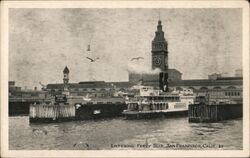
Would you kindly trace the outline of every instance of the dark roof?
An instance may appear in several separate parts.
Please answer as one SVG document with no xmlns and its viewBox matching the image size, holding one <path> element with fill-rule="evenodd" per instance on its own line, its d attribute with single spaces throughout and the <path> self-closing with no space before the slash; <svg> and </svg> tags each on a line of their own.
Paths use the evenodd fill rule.
<svg viewBox="0 0 250 158">
<path fill-rule="evenodd" d="M 63 88 L 63 84 L 48 84 L 47 87 L 47 89 L 58 89 Z"/>
<path fill-rule="evenodd" d="M 115 88 L 125 88 L 133 86 L 133 84 L 129 82 L 112 82 L 96 81 L 89 81 L 87 82 L 71 83 L 67 84 L 69 85 L 69 88 L 111 88 L 115 86 L 117 87 Z M 61 83 L 59 84 L 49 84 L 47 85 L 47 89 L 63 89 L 63 84 Z"/>
<path fill-rule="evenodd" d="M 63 71 L 63 73 L 69 73 L 69 70 L 67 66 L 66 66 Z"/>
<path fill-rule="evenodd" d="M 243 85 L 243 84 L 242 80 L 213 80 L 205 79 L 201 79 L 199 80 L 184 80 L 169 82 L 169 86 L 212 86 L 229 85 Z"/>
<path fill-rule="evenodd" d="M 132 87 L 134 84 L 130 82 L 108 82 L 108 84 L 112 84 L 116 86 L 117 87 L 124 88 L 128 87 Z"/>
<path fill-rule="evenodd" d="M 243 77 L 219 77 L 215 80 L 243 80 Z"/>
<path fill-rule="evenodd" d="M 105 81 L 83 81 L 79 82 L 79 84 L 96 84 L 105 83 Z"/>
<path fill-rule="evenodd" d="M 111 88 L 111 86 L 107 84 L 84 84 L 72 83 L 67 84 L 69 85 L 69 88 Z M 47 87 L 47 89 L 63 89 L 63 84 L 48 84 Z"/>
<path fill-rule="evenodd" d="M 231 85 L 243 85 L 243 81 L 242 78 L 230 77 L 232 78 L 228 77 L 223 80 L 223 78 L 217 79 L 219 80 L 202 79 L 187 80 L 171 81 L 169 82 L 169 86 L 202 86 L 212 86 Z M 159 85 L 158 80 L 144 80 L 143 83 L 145 85 L 153 85 L 151 86 Z"/>
</svg>

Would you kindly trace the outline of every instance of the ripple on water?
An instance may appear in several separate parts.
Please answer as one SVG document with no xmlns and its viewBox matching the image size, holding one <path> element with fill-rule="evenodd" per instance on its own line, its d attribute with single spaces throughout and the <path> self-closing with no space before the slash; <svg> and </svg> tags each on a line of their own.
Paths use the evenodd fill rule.
<svg viewBox="0 0 250 158">
<path fill-rule="evenodd" d="M 29 120 L 28 117 L 9 117 L 9 145 L 10 149 L 20 150 L 22 149 L 31 150 L 35 149 L 40 150 L 90 150 L 111 149 L 111 144 L 155 144 L 173 144 L 177 143 L 184 144 L 202 144 L 206 143 L 217 144 L 221 144 L 225 147 L 222 149 L 242 149 L 242 119 L 225 121 L 218 123 L 188 123 L 188 119 L 186 117 L 182 118 L 157 119 L 147 120 L 125 120 L 122 118 L 96 120 L 80 121 L 60 123 L 42 124 L 29 124 Z M 34 129 L 37 129 L 47 131 L 47 135 L 41 132 L 33 133 Z M 172 150 L 177 148 L 168 148 Z"/>
</svg>

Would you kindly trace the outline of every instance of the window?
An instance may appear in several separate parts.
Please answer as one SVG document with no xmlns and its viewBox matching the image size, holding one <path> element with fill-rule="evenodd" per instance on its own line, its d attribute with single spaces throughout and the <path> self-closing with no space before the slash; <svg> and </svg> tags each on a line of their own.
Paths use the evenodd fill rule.
<svg viewBox="0 0 250 158">
<path fill-rule="evenodd" d="M 208 88 L 206 87 L 201 87 L 200 90 L 208 90 Z"/>
</svg>

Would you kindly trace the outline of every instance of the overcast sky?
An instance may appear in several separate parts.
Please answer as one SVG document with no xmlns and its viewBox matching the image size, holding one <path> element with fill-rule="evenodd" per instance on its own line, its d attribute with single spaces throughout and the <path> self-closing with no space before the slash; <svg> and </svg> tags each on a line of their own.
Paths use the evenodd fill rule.
<svg viewBox="0 0 250 158">
<path fill-rule="evenodd" d="M 118 81 L 128 81 L 128 70 L 137 69 L 137 71 L 148 71 L 151 67 L 151 43 L 153 39 L 159 17 L 159 11 L 169 50 L 169 67 L 177 69 L 183 73 L 183 79 L 196 79 L 207 78 L 207 75 L 213 73 L 224 73 L 228 72 L 228 75 L 234 75 L 234 70 L 242 67 L 242 26 L 241 9 L 10 9 L 9 16 L 9 79 L 16 81 L 19 86 L 26 86 L 30 87 L 38 86 L 39 81 L 45 84 L 52 83 L 62 83 L 62 72 L 66 64 L 70 71 L 70 82 L 77 82 L 91 80 Z M 144 60 L 139 62 L 131 62 L 130 58 L 139 56 L 144 57 Z M 100 58 L 97 62 L 91 63 L 85 57 Z M 87 51 L 87 44 L 91 44 L 91 52 Z"/>
</svg>

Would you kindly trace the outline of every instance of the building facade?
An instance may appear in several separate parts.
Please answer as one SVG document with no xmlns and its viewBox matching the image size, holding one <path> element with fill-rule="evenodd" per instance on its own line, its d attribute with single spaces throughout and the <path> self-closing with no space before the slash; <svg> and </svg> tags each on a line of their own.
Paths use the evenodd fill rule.
<svg viewBox="0 0 250 158">
<path fill-rule="evenodd" d="M 200 95 L 204 95 L 208 97 L 212 100 L 222 100 L 233 99 L 238 101 L 242 101 L 243 85 L 242 70 L 236 70 L 236 77 L 224 77 L 220 74 L 215 73 L 208 76 L 208 79 L 201 79 L 183 80 L 181 72 L 175 69 L 169 69 L 168 64 L 168 44 L 164 36 L 164 33 L 162 29 L 162 23 L 159 19 L 158 23 L 157 28 L 154 39 L 152 41 L 152 48 L 151 53 L 152 59 L 152 70 L 159 69 L 160 73 L 149 74 L 145 73 L 129 73 L 129 82 L 115 82 L 93 81 L 74 83 L 69 83 L 69 70 L 66 66 L 62 74 L 64 75 L 62 84 L 47 84 L 47 90 L 50 94 L 54 95 L 59 94 L 66 91 L 71 95 L 84 96 L 88 94 L 92 97 L 113 97 L 117 92 L 130 93 L 137 93 L 137 91 L 134 91 L 133 87 L 137 85 L 152 86 L 159 89 L 163 91 L 169 90 L 173 90 L 192 89 L 195 94 Z"/>
</svg>

